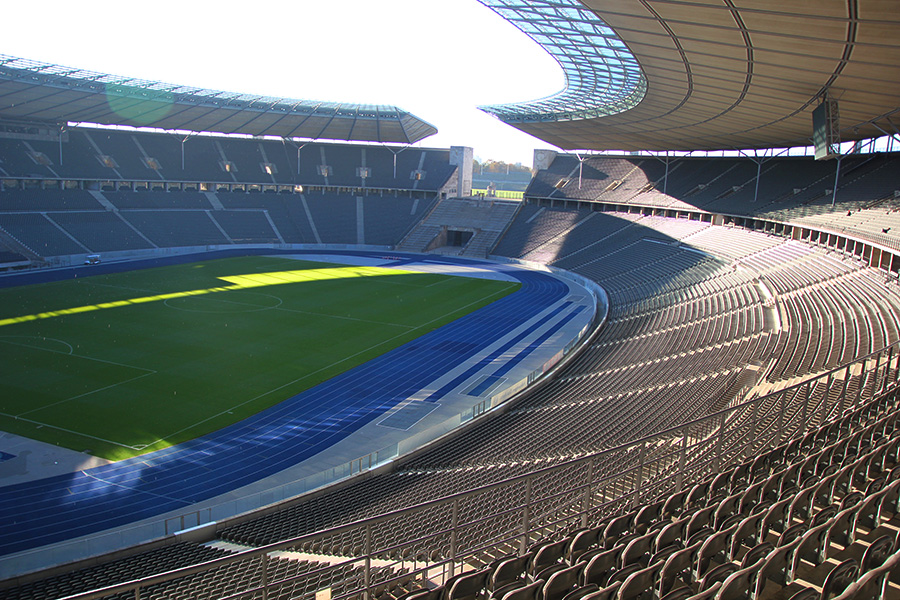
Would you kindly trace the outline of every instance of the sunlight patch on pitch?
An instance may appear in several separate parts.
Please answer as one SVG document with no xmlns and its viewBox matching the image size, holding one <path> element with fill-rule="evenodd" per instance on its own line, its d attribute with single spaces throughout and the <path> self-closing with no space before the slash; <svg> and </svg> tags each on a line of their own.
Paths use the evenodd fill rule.
<svg viewBox="0 0 900 600">
<path fill-rule="evenodd" d="M 408 271 L 367 266 L 345 266 L 251 274 L 230 276 L 218 278 L 232 285 L 145 296 L 130 299 L 114 301 L 0 319 L 0 327 L 13 324 L 71 315 L 152 302 L 156 302 L 196 296 L 279 285 L 354 278 L 404 275 L 416 273 Z"/>
</svg>

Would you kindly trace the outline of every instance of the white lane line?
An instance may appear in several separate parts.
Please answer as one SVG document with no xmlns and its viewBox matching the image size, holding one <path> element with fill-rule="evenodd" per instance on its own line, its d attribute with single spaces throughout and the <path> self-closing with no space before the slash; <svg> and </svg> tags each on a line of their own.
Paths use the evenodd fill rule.
<svg viewBox="0 0 900 600">
<path fill-rule="evenodd" d="M 98 477 L 90 472 L 89 470 L 82 470 L 81 473 L 89 478 L 107 485 L 114 486 L 123 489 L 134 491 L 139 491 L 131 485 L 126 485 Z M 146 489 L 141 489 L 140 492 L 154 497 L 177 502 L 187 507 L 190 503 L 181 498 L 177 498 L 153 492 Z"/>
</svg>

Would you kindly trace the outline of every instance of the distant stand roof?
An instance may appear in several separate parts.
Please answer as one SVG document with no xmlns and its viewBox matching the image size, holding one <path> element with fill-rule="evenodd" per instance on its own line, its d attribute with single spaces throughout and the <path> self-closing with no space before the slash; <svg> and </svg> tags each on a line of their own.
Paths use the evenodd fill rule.
<svg viewBox="0 0 900 600">
<path fill-rule="evenodd" d="M 203 132 L 232 133 L 333 140 L 413 143 L 436 133 L 434 126 L 394 106 L 350 104 L 289 99 L 211 90 L 106 74 L 46 63 L 0 54 L 0 118 L 46 123 L 86 122 L 107 125 L 122 125 Z"/>
</svg>

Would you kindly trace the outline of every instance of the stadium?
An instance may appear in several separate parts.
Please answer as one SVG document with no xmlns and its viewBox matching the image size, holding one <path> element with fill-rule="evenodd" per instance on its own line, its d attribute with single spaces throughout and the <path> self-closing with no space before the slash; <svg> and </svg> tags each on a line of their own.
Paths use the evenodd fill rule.
<svg viewBox="0 0 900 600">
<path fill-rule="evenodd" d="M 473 193 L 473 147 L 427 148 L 436 127 L 398 107 L 255 96 L 144 80 L 0 54 L 0 567 L 0 599 L 168 599 L 543 600 L 900 598 L 900 356 L 900 130 L 900 21 L 892 4 L 875 0 L 832 0 L 796 3 L 664 0 L 479 0 L 542 45 L 565 71 L 566 89 L 542 99 L 481 109 L 558 149 L 535 150 L 532 177 L 520 202 Z"/>
</svg>

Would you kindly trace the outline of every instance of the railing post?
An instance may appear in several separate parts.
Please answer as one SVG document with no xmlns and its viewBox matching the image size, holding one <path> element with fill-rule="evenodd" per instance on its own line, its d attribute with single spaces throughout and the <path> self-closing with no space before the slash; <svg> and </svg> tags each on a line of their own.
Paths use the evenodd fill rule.
<svg viewBox="0 0 900 600">
<path fill-rule="evenodd" d="M 812 381 L 810 380 L 805 383 L 804 399 L 802 405 L 800 426 L 800 430 L 798 431 L 798 435 L 802 436 L 805 432 L 807 425 L 809 408 L 809 404 L 811 399 L 811 391 Z"/>
<path fill-rule="evenodd" d="M 723 412 L 720 418 L 719 433 L 718 439 L 716 443 L 716 450 L 713 461 L 713 470 L 718 471 L 722 464 L 724 448 L 724 440 L 725 428 L 726 414 Z"/>
<path fill-rule="evenodd" d="M 881 352 L 878 352 L 875 356 L 875 366 L 871 371 L 872 377 L 871 375 L 872 381 L 871 390 L 869 400 L 874 399 L 876 395 L 876 389 L 878 385 L 878 377 L 880 365 L 881 356 Z"/>
<path fill-rule="evenodd" d="M 820 420 L 818 424 L 820 426 L 826 422 L 828 411 L 828 406 L 830 399 L 833 377 L 833 373 L 829 372 L 826 379 L 825 392 L 823 399 Z"/>
<path fill-rule="evenodd" d="M 681 449 L 679 455 L 679 466 L 676 475 L 675 488 L 675 492 L 680 492 L 683 488 L 686 472 L 686 457 L 688 441 L 688 432 L 685 428 L 682 440 Z"/>
<path fill-rule="evenodd" d="M 582 498 L 582 507 L 581 524 L 582 528 L 587 528 L 589 525 L 589 513 L 592 507 L 592 488 L 594 469 L 594 458 L 590 458 L 587 462 L 587 479 Z"/>
<path fill-rule="evenodd" d="M 753 453 L 753 446 L 756 441 L 756 426 L 759 421 L 759 402 L 754 402 L 753 407 L 750 412 L 750 427 L 747 432 L 747 436 L 744 440 L 744 447 L 741 451 L 741 458 L 746 458 Z"/>
<path fill-rule="evenodd" d="M 839 400 L 838 409 L 836 416 L 839 418 L 844 414 L 846 403 L 846 395 L 850 379 L 852 375 L 850 369 L 851 365 L 848 364 L 845 370 L 841 393 Z"/>
<path fill-rule="evenodd" d="M 896 367 L 894 367 L 894 379 L 893 383 L 897 383 L 897 378 L 900 377 L 900 368 Z M 900 365 L 900 361 L 896 361 L 896 357 L 895 356 L 895 361 Z"/>
<path fill-rule="evenodd" d="M 520 544 L 520 554 L 524 554 L 527 550 L 528 544 L 528 539 L 530 527 L 530 513 L 532 498 L 532 477 L 528 477 L 526 481 L 525 500 L 523 508 L 522 527 L 522 540 Z"/>
<path fill-rule="evenodd" d="M 452 578 L 455 574 L 455 567 L 458 554 L 458 548 L 457 550 L 458 540 L 459 512 L 459 499 L 455 498 L 452 503 L 451 518 L 451 541 L 450 556 L 451 560 L 450 567 L 450 575 Z"/>
<path fill-rule="evenodd" d="M 371 586 L 372 582 L 371 575 L 371 558 L 373 553 L 372 540 L 372 523 L 367 523 L 365 527 L 365 549 L 364 574 L 365 596 L 366 600 L 372 600 Z"/>
<path fill-rule="evenodd" d="M 858 378 L 858 382 L 855 405 L 854 406 L 854 410 L 859 409 L 862 403 L 863 397 L 862 391 L 864 386 L 865 386 L 867 373 L 866 366 L 868 361 L 864 360 L 860 365 L 860 372 Z"/>
<path fill-rule="evenodd" d="M 780 406 L 777 417 L 777 423 L 776 438 L 772 446 L 773 447 L 780 445 L 784 437 L 784 425 L 786 406 L 786 398 L 787 392 L 783 390 L 780 395 Z"/>
<path fill-rule="evenodd" d="M 264 553 L 262 556 L 261 565 L 261 575 L 262 597 L 263 600 L 268 600 L 268 576 L 267 572 L 268 562 L 268 554 Z"/>
<path fill-rule="evenodd" d="M 881 388 L 880 393 L 884 393 L 887 389 L 888 385 L 888 379 L 890 371 L 890 365 L 892 357 L 893 351 L 893 346 L 888 349 L 888 355 L 885 364 L 884 368 L 884 372 L 881 378 Z"/>
<path fill-rule="evenodd" d="M 636 505 L 642 483 L 646 455 L 647 441 L 641 443 L 641 448 L 639 452 L 638 467 L 634 485 L 634 492 L 631 501 L 631 508 L 633 509 Z"/>
</svg>

